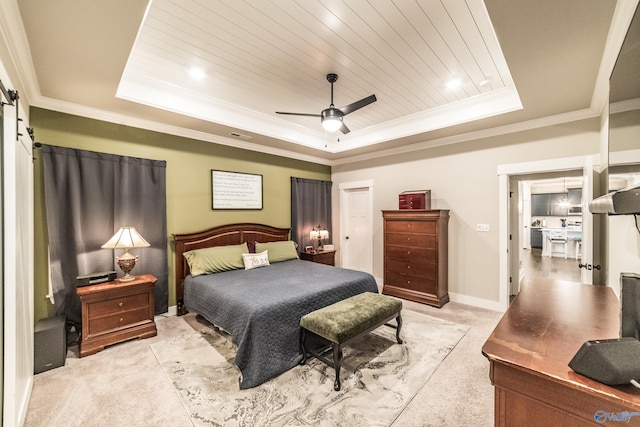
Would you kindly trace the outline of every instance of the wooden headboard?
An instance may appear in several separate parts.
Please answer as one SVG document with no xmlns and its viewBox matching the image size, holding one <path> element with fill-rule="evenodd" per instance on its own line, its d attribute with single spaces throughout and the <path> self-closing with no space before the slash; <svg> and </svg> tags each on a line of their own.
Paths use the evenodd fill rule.
<svg viewBox="0 0 640 427">
<path fill-rule="evenodd" d="M 184 290 L 183 281 L 189 273 L 189 266 L 182 253 L 192 250 L 219 246 L 234 245 L 254 241 L 262 243 L 289 240 L 290 228 L 279 228 L 261 224 L 242 223 L 219 226 L 198 232 L 187 234 L 173 234 L 175 246 L 175 285 L 177 308 L 178 315 L 186 314 L 186 309 L 184 305 Z"/>
</svg>

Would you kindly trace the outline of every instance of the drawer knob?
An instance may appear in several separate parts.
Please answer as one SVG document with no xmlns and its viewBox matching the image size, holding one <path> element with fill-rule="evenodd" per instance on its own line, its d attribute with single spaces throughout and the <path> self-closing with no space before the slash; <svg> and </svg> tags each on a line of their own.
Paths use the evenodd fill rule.
<svg viewBox="0 0 640 427">
<path fill-rule="evenodd" d="M 118 304 L 120 308 L 121 307 L 123 306 L 123 302 L 121 302 Z"/>
<path fill-rule="evenodd" d="M 123 322 L 124 319 L 122 318 L 120 318 L 120 322 Z"/>
<path fill-rule="evenodd" d="M 408 264 L 407 269 L 410 269 L 412 267 L 409 265 Z"/>
</svg>

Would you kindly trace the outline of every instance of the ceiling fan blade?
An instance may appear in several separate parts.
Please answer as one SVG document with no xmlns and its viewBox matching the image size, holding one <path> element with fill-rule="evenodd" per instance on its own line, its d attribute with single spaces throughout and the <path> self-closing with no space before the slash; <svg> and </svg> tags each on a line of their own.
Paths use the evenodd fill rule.
<svg viewBox="0 0 640 427">
<path fill-rule="evenodd" d="M 314 117 L 321 117 L 321 115 L 319 114 L 302 113 L 284 112 L 276 112 L 276 114 L 289 115 L 303 116 Z"/>
<path fill-rule="evenodd" d="M 345 115 L 357 110 L 376 101 L 377 99 L 375 95 L 371 95 L 367 97 L 341 108 L 340 109 Z"/>
<path fill-rule="evenodd" d="M 346 134 L 350 132 L 350 130 L 343 121 L 342 124 L 339 130 L 344 134 Z"/>
</svg>

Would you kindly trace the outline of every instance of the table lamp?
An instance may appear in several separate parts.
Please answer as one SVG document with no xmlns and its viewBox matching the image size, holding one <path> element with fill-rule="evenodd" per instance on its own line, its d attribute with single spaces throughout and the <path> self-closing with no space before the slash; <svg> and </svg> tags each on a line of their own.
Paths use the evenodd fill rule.
<svg viewBox="0 0 640 427">
<path fill-rule="evenodd" d="M 313 241 L 317 239 L 318 243 L 318 250 L 321 250 L 321 241 L 329 238 L 329 232 L 325 229 L 319 225 L 317 228 L 313 228 L 310 233 L 310 237 L 312 241 Z"/>
<path fill-rule="evenodd" d="M 139 257 L 129 253 L 129 248 L 149 247 L 150 245 L 137 231 L 134 227 L 126 226 L 127 227 L 122 227 L 101 247 L 110 249 L 123 248 L 126 252 L 121 256 L 116 258 L 118 265 L 125 274 L 125 275 L 118 280 L 122 281 L 131 281 L 136 277 L 129 274 L 134 267 Z"/>
</svg>

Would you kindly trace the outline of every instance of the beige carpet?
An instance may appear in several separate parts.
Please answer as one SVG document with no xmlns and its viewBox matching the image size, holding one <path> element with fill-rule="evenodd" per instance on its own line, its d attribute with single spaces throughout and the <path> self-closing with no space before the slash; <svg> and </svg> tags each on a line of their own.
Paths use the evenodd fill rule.
<svg viewBox="0 0 640 427">
<path fill-rule="evenodd" d="M 324 425 L 328 426 L 351 425 L 390 426 L 468 330 L 468 327 L 410 311 L 403 310 L 404 323 L 401 335 L 405 342 L 402 346 L 395 342 L 395 329 L 383 326 L 344 349 L 341 392 L 333 391 L 334 370 L 313 358 L 304 366 L 298 366 L 258 387 L 247 390 L 238 390 L 239 371 L 233 362 L 235 348 L 228 336 L 205 325 L 198 325 L 193 317 L 189 322 L 195 330 L 149 345 L 167 375 L 195 425 L 253 426 L 258 425 L 283 426 Z"/>
</svg>

